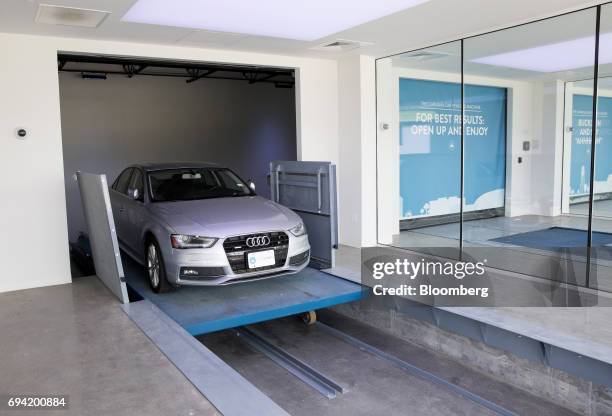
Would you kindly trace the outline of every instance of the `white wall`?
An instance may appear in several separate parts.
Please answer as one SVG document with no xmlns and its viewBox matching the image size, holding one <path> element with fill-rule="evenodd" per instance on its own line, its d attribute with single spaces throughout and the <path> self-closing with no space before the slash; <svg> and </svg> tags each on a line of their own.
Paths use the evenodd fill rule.
<svg viewBox="0 0 612 416">
<path fill-rule="evenodd" d="M 338 68 L 339 122 L 339 181 L 342 185 L 339 190 L 339 226 L 342 244 L 356 247 L 376 245 L 376 142 L 375 119 L 376 102 L 375 79 L 375 63 L 373 58 L 365 56 L 353 56 L 340 60 Z"/>
<path fill-rule="evenodd" d="M 0 248 L 0 262 L 3 268 L 0 278 L 0 292 L 70 282 L 63 170 L 57 64 L 56 55 L 58 51 L 164 58 L 278 66 L 296 68 L 296 97 L 298 157 L 304 160 L 329 160 L 338 164 L 338 105 L 337 66 L 336 61 L 230 51 L 179 47 L 174 46 L 7 34 L 0 34 L 0 48 L 3 52 L 3 63 L 0 67 L 0 167 L 0 193 L 2 197 L 0 208 L 0 226 L 4 232 Z M 14 135 L 16 127 L 25 127 L 30 132 L 25 141 L 17 140 Z"/>
<path fill-rule="evenodd" d="M 561 80 L 534 84 L 534 94 L 539 98 L 538 105 L 533 106 L 540 109 L 541 118 L 538 124 L 539 130 L 532 144 L 531 154 L 533 161 L 532 177 L 539 180 L 532 181 L 531 198 L 531 213 L 547 216 L 557 216 L 561 214 L 563 163 L 563 132 L 564 110 L 564 84 Z"/>
<path fill-rule="evenodd" d="M 376 96 L 377 109 L 376 113 L 377 151 L 372 157 L 376 159 L 377 173 L 377 217 L 373 219 L 377 226 L 377 239 L 380 244 L 392 244 L 393 236 L 399 234 L 400 204 L 399 127 L 399 96 L 398 77 L 391 59 L 377 60 L 376 73 Z"/>
<path fill-rule="evenodd" d="M 0 241 L 0 262 L 2 269 L 0 276 L 0 292 L 32 287 L 66 283 L 70 281 L 64 190 L 56 53 L 50 41 L 41 41 L 34 44 L 15 37 L 0 36 L 0 48 L 4 55 L 0 71 L 0 193 L 0 227 L 2 234 Z M 25 140 L 17 140 L 15 132 L 18 127 L 26 127 L 28 134 Z"/>
</svg>

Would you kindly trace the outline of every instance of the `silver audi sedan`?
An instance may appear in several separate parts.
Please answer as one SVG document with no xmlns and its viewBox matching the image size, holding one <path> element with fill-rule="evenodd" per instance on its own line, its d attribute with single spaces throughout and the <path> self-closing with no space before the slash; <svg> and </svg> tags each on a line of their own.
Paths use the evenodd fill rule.
<svg viewBox="0 0 612 416">
<path fill-rule="evenodd" d="M 301 218 L 288 208 L 256 195 L 252 182 L 246 183 L 228 168 L 205 163 L 166 163 L 162 164 L 141 164 L 128 167 L 117 177 L 110 190 L 110 198 L 121 249 L 146 268 L 151 288 L 158 293 L 182 285 L 221 285 L 297 272 L 308 265 L 310 257 L 310 247 L 306 230 Z"/>
</svg>

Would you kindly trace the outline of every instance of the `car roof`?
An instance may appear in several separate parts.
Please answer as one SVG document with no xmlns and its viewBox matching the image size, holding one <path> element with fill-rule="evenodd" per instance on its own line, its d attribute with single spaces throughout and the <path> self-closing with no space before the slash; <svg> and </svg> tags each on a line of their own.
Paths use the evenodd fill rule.
<svg viewBox="0 0 612 416">
<path fill-rule="evenodd" d="M 135 164 L 131 167 L 139 167 L 147 171 L 151 171 L 171 169 L 190 168 L 219 168 L 224 167 L 217 164 L 206 162 L 145 162 L 141 163 Z"/>
</svg>

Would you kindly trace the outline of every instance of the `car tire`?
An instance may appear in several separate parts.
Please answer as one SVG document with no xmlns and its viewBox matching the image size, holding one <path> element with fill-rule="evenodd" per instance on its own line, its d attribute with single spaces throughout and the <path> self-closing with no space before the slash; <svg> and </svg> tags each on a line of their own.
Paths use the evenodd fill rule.
<svg viewBox="0 0 612 416">
<path fill-rule="evenodd" d="M 145 264 L 150 287 L 156 293 L 164 293 L 171 290 L 171 286 L 166 277 L 166 271 L 161 251 L 157 242 L 153 239 L 148 241 L 146 246 L 145 259 Z"/>
</svg>

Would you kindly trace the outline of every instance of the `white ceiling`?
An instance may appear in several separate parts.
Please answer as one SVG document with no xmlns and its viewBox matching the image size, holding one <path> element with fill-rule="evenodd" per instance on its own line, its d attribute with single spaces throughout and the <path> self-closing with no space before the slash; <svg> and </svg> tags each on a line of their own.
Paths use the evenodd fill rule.
<svg viewBox="0 0 612 416">
<path fill-rule="evenodd" d="M 442 72 L 453 75 L 460 80 L 462 64 L 467 83 L 473 77 L 488 77 L 529 81 L 543 81 L 560 80 L 564 81 L 591 80 L 594 76 L 594 63 L 596 12 L 591 8 L 548 19 L 506 29 L 466 39 L 463 44 L 463 63 L 461 56 L 461 42 L 455 41 L 393 56 L 378 62 L 381 64 L 388 59 L 398 68 Z M 599 77 L 607 77 L 612 75 L 612 4 L 602 6 Z M 483 63 L 478 61 L 485 57 L 512 52 L 515 53 L 538 47 L 540 56 L 532 56 L 529 62 L 522 61 L 503 63 Z M 551 72 L 520 69 L 525 64 L 541 63 L 545 60 L 553 66 L 559 63 L 568 64 L 570 69 Z M 562 44 L 565 49 L 563 56 L 546 56 L 545 49 L 554 44 Z M 577 39 L 586 39 L 580 50 L 571 50 L 571 42 Z"/>
<path fill-rule="evenodd" d="M 179 28 L 123 22 L 119 20 L 136 0 L 44 0 L 43 3 L 110 11 L 111 15 L 97 28 L 90 28 L 50 25 L 34 23 L 39 0 L 3 0 L 0 9 L 0 31 L 31 34 L 129 41 L 239 50 L 307 56 L 336 58 L 346 54 L 360 53 L 379 57 L 459 38 L 465 36 L 529 21 L 596 4 L 604 1 L 559 0 L 434 0 L 386 17 L 352 28 L 313 42 L 298 41 L 265 37 L 206 32 Z M 374 43 L 359 49 L 347 52 L 329 52 L 310 50 L 314 46 L 337 39 L 347 39 Z M 292 12 L 289 4 L 287 14 Z M 266 1 L 262 0 L 244 0 L 249 1 Z"/>
</svg>

